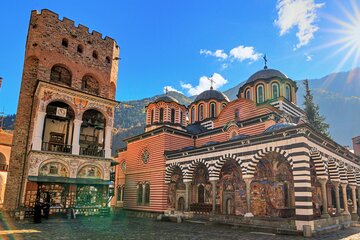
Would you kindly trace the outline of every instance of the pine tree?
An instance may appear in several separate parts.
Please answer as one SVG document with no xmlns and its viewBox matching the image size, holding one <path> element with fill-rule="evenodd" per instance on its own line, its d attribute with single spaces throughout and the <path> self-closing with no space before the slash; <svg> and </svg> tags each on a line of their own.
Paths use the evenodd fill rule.
<svg viewBox="0 0 360 240">
<path fill-rule="evenodd" d="M 328 137 L 330 137 L 329 130 L 329 126 L 330 125 L 325 122 L 325 117 L 320 115 L 319 111 L 319 107 L 318 105 L 314 103 L 312 94 L 310 90 L 308 80 L 305 80 L 304 83 L 306 92 L 304 96 L 304 110 L 306 114 L 309 124 L 314 128 L 320 132 Z"/>
</svg>

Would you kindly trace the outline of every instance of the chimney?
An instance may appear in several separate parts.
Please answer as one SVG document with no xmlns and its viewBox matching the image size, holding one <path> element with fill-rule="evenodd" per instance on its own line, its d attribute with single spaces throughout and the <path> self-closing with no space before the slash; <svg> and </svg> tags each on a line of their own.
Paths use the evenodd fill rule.
<svg viewBox="0 0 360 240">
<path fill-rule="evenodd" d="M 360 136 L 359 136 L 352 138 L 354 153 L 355 155 L 360 156 Z"/>
</svg>

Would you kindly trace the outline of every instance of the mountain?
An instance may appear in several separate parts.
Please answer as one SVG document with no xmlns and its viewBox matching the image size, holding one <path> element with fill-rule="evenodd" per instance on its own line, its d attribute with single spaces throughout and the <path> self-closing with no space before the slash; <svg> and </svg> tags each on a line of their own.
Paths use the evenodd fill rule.
<svg viewBox="0 0 360 240">
<path fill-rule="evenodd" d="M 340 144 L 351 146 L 351 138 L 360 135 L 360 68 L 356 68 L 350 71 L 331 74 L 319 79 L 313 79 L 309 80 L 310 87 L 314 96 L 314 100 L 320 107 L 321 114 L 325 116 L 327 121 L 330 125 L 330 131 L 332 138 Z M 113 143 L 113 152 L 117 149 L 126 146 L 122 139 L 136 135 L 144 132 L 145 120 L 145 106 L 162 95 L 158 95 L 153 97 L 139 100 L 127 101 L 120 102 L 119 106 L 115 110 L 114 132 Z M 176 92 L 168 92 L 169 95 L 177 99 L 181 104 L 188 105 L 193 101 L 196 96 L 187 97 L 180 93 Z M 297 94 L 297 103 L 302 108 L 304 91 L 303 80 L 298 80 L 297 84 L 299 88 Z M 232 100 L 236 99 L 239 88 L 244 84 L 244 81 L 236 86 L 223 92 Z M 15 115 L 10 115 L 5 117 L 4 123 L 5 129 L 13 129 L 15 121 Z"/>
</svg>

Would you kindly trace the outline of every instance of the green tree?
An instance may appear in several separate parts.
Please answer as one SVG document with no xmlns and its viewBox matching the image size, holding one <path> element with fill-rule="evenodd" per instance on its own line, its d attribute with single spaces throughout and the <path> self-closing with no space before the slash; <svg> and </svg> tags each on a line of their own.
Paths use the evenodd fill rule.
<svg viewBox="0 0 360 240">
<path fill-rule="evenodd" d="M 330 137 L 329 129 L 329 125 L 325 121 L 325 117 L 320 115 L 319 110 L 319 106 L 313 102 L 313 96 L 310 90 L 308 80 L 305 80 L 304 83 L 305 87 L 304 104 L 304 110 L 306 114 L 309 124 L 314 128 L 320 132 L 328 137 Z"/>
</svg>

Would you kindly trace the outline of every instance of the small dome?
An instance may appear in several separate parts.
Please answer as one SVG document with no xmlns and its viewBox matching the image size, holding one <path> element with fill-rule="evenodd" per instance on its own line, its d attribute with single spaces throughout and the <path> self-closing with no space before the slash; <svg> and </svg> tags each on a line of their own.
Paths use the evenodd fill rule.
<svg viewBox="0 0 360 240">
<path fill-rule="evenodd" d="M 161 101 L 163 102 L 170 103 L 172 102 L 179 103 L 178 100 L 173 97 L 172 97 L 168 95 L 165 95 L 161 96 L 154 101 L 153 103 L 156 103 Z"/>
<path fill-rule="evenodd" d="M 286 75 L 279 71 L 274 69 L 264 69 L 257 72 L 250 76 L 248 80 L 247 79 L 246 84 L 253 82 L 259 79 L 267 79 L 275 77 L 282 78 L 288 78 Z"/>
<path fill-rule="evenodd" d="M 194 102 L 203 101 L 214 100 L 225 101 L 229 102 L 229 98 L 224 94 L 222 92 L 215 90 L 211 89 L 203 92 L 197 96 Z"/>
<path fill-rule="evenodd" d="M 276 124 L 271 126 L 264 131 L 264 133 L 268 133 L 276 131 L 282 129 L 296 126 L 296 124 L 292 123 L 278 123 Z"/>
</svg>

